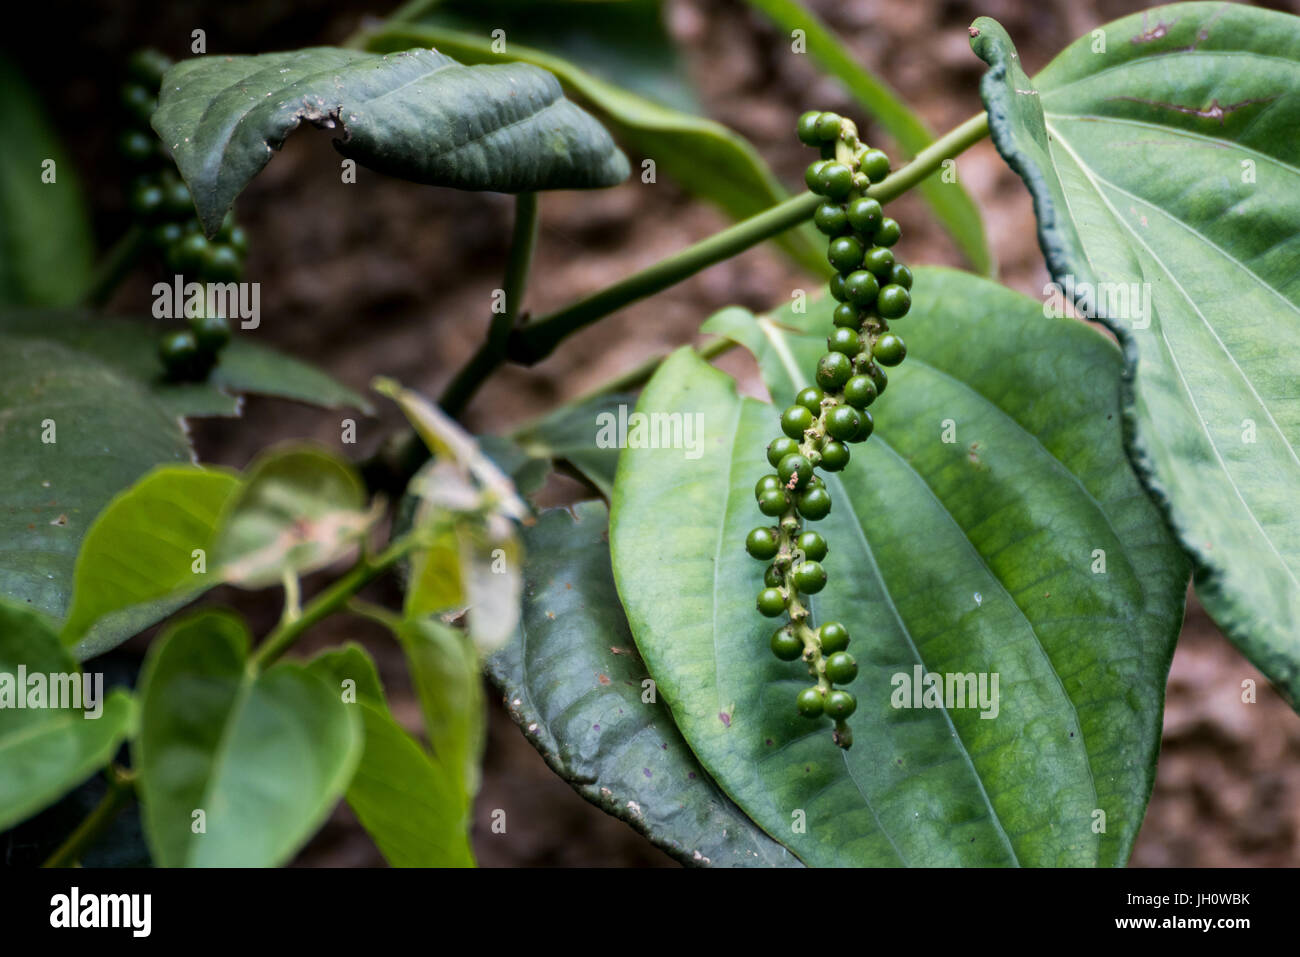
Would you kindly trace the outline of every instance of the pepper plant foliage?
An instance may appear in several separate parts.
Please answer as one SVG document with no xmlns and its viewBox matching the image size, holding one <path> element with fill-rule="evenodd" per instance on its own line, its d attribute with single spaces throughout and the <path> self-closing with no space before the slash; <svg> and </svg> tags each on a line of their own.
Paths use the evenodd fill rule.
<svg viewBox="0 0 1300 957">
<path fill-rule="evenodd" d="M 1221 628 L 1290 701 L 1300 699 L 1300 399 L 1300 245 L 1295 172 L 1300 166 L 1300 19 L 1234 4 L 1174 4 L 1111 23 L 1072 44 L 1035 77 L 1026 76 L 1006 31 L 985 17 L 969 27 L 984 111 L 938 139 L 797 2 L 753 2 L 781 27 L 806 25 L 815 59 L 861 101 L 859 121 L 811 108 L 790 129 L 812 152 L 803 193 L 790 197 L 751 145 L 698 110 L 662 31 L 617 26 L 658 22 L 654 3 L 579 5 L 592 30 L 622 37 L 617 58 L 570 51 L 553 29 L 573 4 L 548 0 L 556 15 L 523 17 L 530 46 L 496 47 L 468 4 L 368 27 L 344 47 L 169 62 L 147 53 L 129 62 L 121 149 L 140 174 L 129 190 L 140 225 L 92 272 L 87 214 L 71 169 L 31 94 L 6 81 L 3 96 L 22 133 L 1 167 L 0 449 L 6 499 L 0 514 L 0 824 L 55 864 L 93 863 L 125 806 L 137 801 L 149 860 L 161 867 L 287 863 L 343 799 L 393 866 L 473 866 L 471 827 L 486 734 L 482 673 L 545 761 L 585 797 L 686 863 L 711 866 L 1122 865 L 1128 860 L 1153 783 L 1167 675 L 1190 577 Z M 382 377 L 369 398 L 260 343 L 208 294 L 242 276 L 246 238 L 230 207 L 301 122 L 338 129 L 337 149 L 361 166 L 423 184 L 518 194 L 503 313 L 494 313 L 485 344 L 437 402 Z M 470 436 L 456 421 L 480 383 L 506 362 L 536 362 L 597 319 L 770 238 L 828 287 L 760 315 L 736 306 L 704 318 L 705 345 L 678 349 L 503 436 Z M 582 301 L 536 318 L 522 312 L 541 190 L 613 187 L 633 168 L 614 140 L 739 220 L 733 227 Z M 186 419 L 233 415 L 260 393 L 336 409 L 355 427 L 380 399 L 397 404 L 410 432 L 369 441 L 370 458 L 303 442 L 267 449 L 242 471 L 194 462 Z M 985 134 L 1028 187 L 1058 297 L 1115 336 L 998 284 L 975 205 L 937 172 Z M 390 633 L 421 707 L 417 731 L 397 720 L 369 650 L 354 642 L 308 658 L 285 654 L 324 618 L 364 616 Z M 199 293 L 156 350 L 156 326 L 99 310 L 126 267 L 154 263 Z M 903 264 L 907 233 L 884 205 L 917 186 L 977 272 Z M 283 591 L 283 615 L 266 634 L 200 597 L 219 585 Z M 136 680 L 87 696 L 108 653 L 157 625 Z M 100 805 L 77 831 L 52 833 L 45 811 L 102 771 Z M 747 397 L 707 360 L 735 346 L 751 354 L 772 403 Z M 591 494 L 564 510 L 532 502 L 554 469 L 580 479 Z M 358 593 L 387 574 L 403 585 L 401 608 L 373 605 Z M 891 157 L 866 142 L 871 117 L 911 155 Z M 51 155 L 60 169 L 33 204 L 31 183 Z"/>
</svg>

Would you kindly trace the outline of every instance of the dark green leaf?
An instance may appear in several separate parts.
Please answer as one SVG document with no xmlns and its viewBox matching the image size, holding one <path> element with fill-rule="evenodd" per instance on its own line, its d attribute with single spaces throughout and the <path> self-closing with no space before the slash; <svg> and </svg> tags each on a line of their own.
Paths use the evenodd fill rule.
<svg viewBox="0 0 1300 957">
<path fill-rule="evenodd" d="M 1031 82 L 1025 75 L 1007 34 L 994 20 L 978 19 L 971 45 L 992 67 L 981 83 L 995 145 L 1033 193 L 1041 243 L 1052 275 L 1086 314 L 1101 317 L 1123 342 L 1128 363 L 1123 408 L 1129 454 L 1195 564 L 1198 595 L 1225 632 L 1295 702 L 1300 702 L 1300 359 L 1300 231 L 1300 18 L 1243 5 L 1188 2 L 1125 18 L 1075 42 Z"/>
<path fill-rule="evenodd" d="M 513 718 L 547 762 L 586 799 L 632 825 L 668 853 L 688 864 L 722 866 L 799 866 L 799 860 L 769 838 L 716 788 L 677 730 L 666 705 L 656 696 L 646 702 L 648 677 L 634 645 L 615 590 L 609 562 L 606 507 L 600 502 L 585 502 L 570 510 L 547 510 L 524 536 L 530 558 L 525 570 L 525 600 L 520 633 L 487 661 L 487 670 Z"/>
<path fill-rule="evenodd" d="M 0 509 L 0 594 L 60 619 L 70 603 L 75 558 L 81 543 L 93 520 L 112 497 L 159 463 L 189 462 L 191 453 L 181 421 L 164 411 L 144 388 L 88 355 L 47 340 L 8 336 L 0 353 L 0 409 L 5 410 L 0 435 L 0 461 L 3 465 L 3 505 Z"/>
<path fill-rule="evenodd" d="M 356 644 L 323 654 L 311 662 L 309 669 L 337 689 L 345 702 L 359 711 L 365 745 L 361 761 L 346 793 L 347 801 L 390 865 L 397 867 L 468 867 L 474 864 L 467 827 L 466 802 L 455 778 L 430 759 L 418 742 L 397 723 L 388 708 L 375 666 L 366 652 Z"/>
<path fill-rule="evenodd" d="M 109 763 L 127 733 L 134 716 L 133 701 L 124 691 L 114 691 L 104 699 L 94 700 L 104 689 L 86 685 L 74 659 L 60 645 L 51 623 L 30 609 L 0 601 L 0 832 L 36 813 Z M 43 690 L 39 706 L 30 696 L 39 685 Z M 72 695 L 70 699 L 55 700 L 55 695 Z M 20 668 L 26 681 L 20 684 Z"/>
<path fill-rule="evenodd" d="M 32 91 L 7 60 L 0 58 L 0 113 L 5 123 L 5 148 L 0 153 L 0 303 L 44 305 L 71 303 L 88 287 L 92 272 L 93 242 L 88 215 L 77 174 Z"/>
<path fill-rule="evenodd" d="M 211 236 L 236 197 L 303 121 L 325 128 L 342 127 L 343 137 L 334 143 L 341 153 L 372 169 L 420 183 L 475 190 L 511 192 L 612 186 L 628 176 L 628 162 L 598 122 L 564 97 L 556 78 L 528 64 L 465 67 L 433 49 L 415 49 L 383 56 L 351 50 L 321 47 L 255 56 L 210 56 L 184 61 L 167 72 L 153 124 L 173 156 L 194 197 L 200 219 Z"/>
<path fill-rule="evenodd" d="M 637 411 L 702 415 L 706 454 L 693 462 L 679 449 L 628 449 L 615 485 L 611 539 L 616 580 L 638 644 L 687 741 L 721 786 L 754 820 L 811 864 L 1115 865 L 1127 860 L 1150 791 L 1160 737 L 1163 688 L 1182 612 L 1188 567 L 1125 461 L 1118 428 L 1119 353 L 1106 338 L 1074 320 L 1045 320 L 1039 303 L 955 270 L 918 269 L 912 317 L 902 321 L 910 354 L 873 407 L 877 432 L 827 484 L 836 505 L 821 529 L 830 546 L 828 587 L 810 600 L 815 622 L 843 621 L 859 666 L 853 749 L 843 753 L 832 742 L 828 722 L 798 717 L 793 698 L 808 681 L 800 665 L 778 662 L 766 648 L 775 623 L 754 610 L 763 568 L 744 553 L 747 531 L 766 524 L 753 503 L 754 482 L 769 470 L 764 447 L 778 433 L 776 408 L 736 396 L 733 382 L 685 350 L 668 359 L 644 392 Z M 736 337 L 756 350 L 770 390 L 784 402 L 808 379 L 831 328 L 828 301 L 808 312 L 742 322 L 735 310 L 706 329 Z M 902 708 L 890 700 L 917 673 L 986 676 L 987 707 Z M 993 714 L 992 675 L 998 675 L 997 718 Z"/>
<path fill-rule="evenodd" d="M 141 729 L 133 750 L 146 831 L 155 863 L 161 866 L 273 866 L 286 861 L 321 824 L 348 785 L 362 752 L 361 720 L 323 680 L 303 666 L 283 662 L 260 674 L 248 664 L 249 634 L 240 619 L 226 613 L 204 612 L 173 625 L 151 650 L 141 679 Z"/>
<path fill-rule="evenodd" d="M 534 423 L 512 433 L 511 438 L 528 454 L 538 459 L 557 460 L 569 463 L 607 499 L 611 492 L 623 435 L 618 425 L 635 406 L 636 396 L 629 393 L 616 393 L 594 397 L 578 403 L 563 406 Z"/>
</svg>

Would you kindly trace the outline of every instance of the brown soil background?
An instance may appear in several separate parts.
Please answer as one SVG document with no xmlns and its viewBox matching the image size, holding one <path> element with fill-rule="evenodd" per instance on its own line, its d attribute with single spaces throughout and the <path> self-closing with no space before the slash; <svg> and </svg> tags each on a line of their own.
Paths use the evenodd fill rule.
<svg viewBox="0 0 1300 957">
<path fill-rule="evenodd" d="M 491 292 L 500 282 L 512 212 L 507 197 L 417 187 L 362 172 L 357 186 L 340 187 L 337 156 L 319 132 L 300 132 L 239 200 L 238 213 L 253 239 L 247 279 L 262 282 L 262 340 L 314 361 L 360 391 L 381 371 L 435 395 L 484 335 Z M 1136 866 L 1300 865 L 1300 720 L 1216 629 L 1193 597 L 1171 670 L 1161 758 L 1150 808 L 1131 863 Z M 11 54 L 42 91 L 88 185 L 102 241 L 112 241 L 126 221 L 110 130 L 120 66 L 127 52 L 146 44 L 183 56 L 191 29 L 204 27 L 210 52 L 254 52 L 341 41 L 366 17 L 388 13 L 389 4 L 370 2 L 56 2 L 42 6 L 76 53 L 77 70 L 32 48 Z M 965 27 L 977 15 L 991 15 L 1007 26 L 1031 75 L 1076 36 L 1146 5 L 1132 2 L 996 0 L 813 0 L 811 6 L 939 132 L 980 110 L 976 87 L 983 66 L 969 51 Z M 503 370 L 470 407 L 467 422 L 478 431 L 501 431 L 678 344 L 693 340 L 702 319 L 729 303 L 767 309 L 811 282 L 769 245 L 738 257 L 586 330 L 538 368 Z M 814 106 L 862 116 L 843 92 L 737 0 L 668 0 L 667 20 L 708 113 L 747 136 L 788 185 L 797 185 L 807 158 L 791 133 L 798 112 Z M 645 186 L 637 179 L 608 191 L 547 194 L 527 307 L 535 313 L 556 307 L 643 267 L 725 226 L 725 217 L 665 181 Z M 673 862 L 625 825 L 590 806 L 552 774 L 494 703 L 475 843 L 482 865 L 672 866 Z M 959 176 L 983 210 L 1005 283 L 1036 297 L 1047 281 L 1025 189 L 985 141 L 959 159 Z M 252 399 L 242 420 L 196 422 L 193 431 L 203 459 L 242 467 L 265 444 L 299 436 L 337 443 L 340 416 L 280 402 Z M 340 618 L 312 635 L 312 646 L 358 638 L 373 647 L 400 719 L 417 729 L 419 714 L 394 651 L 377 630 Z M 383 862 L 345 806 L 299 856 L 302 866 L 379 865 Z M 906 231 L 899 252 L 911 263 L 963 264 L 917 199 L 908 196 L 890 208 Z M 211 599 L 239 606 L 262 631 L 274 623 L 279 596 L 222 592 Z M 152 279 L 142 273 L 120 291 L 112 306 L 122 312 L 143 310 Z M 763 394 L 750 360 L 735 352 L 719 361 L 750 394 Z M 361 422 L 360 452 L 367 454 L 398 421 L 388 412 Z M 496 807 L 508 812 L 509 833 L 492 836 L 486 824 Z M 560 481 L 546 495 L 561 502 L 578 488 Z M 1241 702 L 1243 680 L 1258 685 L 1258 703 Z M 1300 13 L 1295 1 L 1268 5 Z M 870 141 L 889 142 L 868 125 Z"/>
</svg>

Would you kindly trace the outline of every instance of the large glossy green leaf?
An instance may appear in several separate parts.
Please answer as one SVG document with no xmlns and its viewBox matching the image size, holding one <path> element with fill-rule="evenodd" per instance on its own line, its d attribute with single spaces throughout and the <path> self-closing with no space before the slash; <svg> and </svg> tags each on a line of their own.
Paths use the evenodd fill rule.
<svg viewBox="0 0 1300 957">
<path fill-rule="evenodd" d="M 1073 320 L 1047 320 L 1037 303 L 988 281 L 949 270 L 917 269 L 912 316 L 902 322 L 910 353 L 872 409 L 878 427 L 844 472 L 827 477 L 835 508 L 820 526 L 829 543 L 829 585 L 810 600 L 815 622 L 842 620 L 861 670 L 851 687 L 858 700 L 851 751 L 834 746 L 827 722 L 797 716 L 793 698 L 808 679 L 799 665 L 779 663 L 766 648 L 774 624 L 754 611 L 763 569 L 743 551 L 748 529 L 769 523 L 755 509 L 752 488 L 768 467 L 764 448 L 777 431 L 777 409 L 736 395 L 734 383 L 686 350 L 673 355 L 646 388 L 637 411 L 701 415 L 706 453 L 694 462 L 679 449 L 628 449 L 621 459 L 612 509 L 611 541 L 616 582 L 639 647 L 689 744 L 720 785 L 754 820 L 811 864 L 1112 865 L 1126 861 L 1150 791 L 1159 742 L 1164 682 L 1182 614 L 1187 565 L 1125 460 L 1118 427 L 1120 354 L 1104 336 Z M 756 351 L 771 392 L 787 402 L 824 350 L 831 303 L 823 300 L 803 315 L 752 320 L 732 310 L 707 328 L 742 340 Z M 988 707 L 897 708 L 890 699 L 917 673 L 985 676 Z"/>
<path fill-rule="evenodd" d="M 729 128 L 706 118 L 672 109 L 602 80 L 554 55 L 509 42 L 504 52 L 494 49 L 491 36 L 426 24 L 393 24 L 381 28 L 366 38 L 367 49 L 384 51 L 399 50 L 415 45 L 434 46 L 470 63 L 524 62 L 537 65 L 558 77 L 565 87 L 595 111 L 629 149 L 655 162 L 656 176 L 663 172 L 689 191 L 714 202 L 736 220 L 759 214 L 789 196 L 751 144 Z M 805 269 L 822 274 L 828 272 L 824 239 L 809 225 L 787 234 L 780 242 Z"/>
<path fill-rule="evenodd" d="M 133 717 L 133 701 L 120 689 L 97 701 L 85 698 L 86 685 L 74 659 L 60 645 L 51 623 L 33 610 L 0 601 L 0 832 L 47 806 L 108 763 L 126 735 Z M 28 696 L 39 686 L 44 689 L 41 706 Z M 89 691 L 92 698 L 103 693 L 101 676 L 98 690 L 92 681 Z M 54 694 L 77 694 L 73 699 L 54 700 Z"/>
<path fill-rule="evenodd" d="M 475 864 L 467 830 L 466 803 L 456 780 L 428 756 L 420 744 L 395 721 L 388 707 L 377 671 L 368 654 L 358 645 L 352 644 L 313 659 L 308 668 L 337 689 L 343 700 L 359 712 L 365 741 L 361 761 L 346 792 L 347 801 L 388 862 L 394 867 L 466 867 Z"/>
<path fill-rule="evenodd" d="M 510 714 L 550 766 L 588 800 L 631 825 L 683 863 L 709 866 L 798 866 L 800 861 L 756 827 L 717 787 L 695 759 L 649 680 L 634 644 L 614 586 L 609 557 L 606 507 L 600 502 L 583 502 L 572 509 L 547 510 L 524 536 L 530 558 L 525 570 L 525 604 L 518 636 L 487 661 L 487 669 Z"/>
<path fill-rule="evenodd" d="M 87 209 L 75 170 L 31 90 L 6 59 L 0 58 L 0 113 L 5 119 L 5 148 L 0 153 L 0 303 L 59 304 L 73 302 L 89 285 L 92 269 L 93 241 Z"/>
<path fill-rule="evenodd" d="M 0 513 L 0 595 L 61 619 L 70 601 L 76 553 L 94 518 L 113 496 L 158 464 L 190 461 L 190 448 L 181 422 L 162 409 L 142 387 L 91 357 L 48 340 L 8 336 L 0 352 L 0 467 L 3 471 Z"/>
<path fill-rule="evenodd" d="M 369 401 L 311 365 L 251 341 L 250 335 L 236 330 L 234 338 L 222 352 L 221 359 L 204 383 L 175 383 L 164 380 L 157 354 L 159 331 L 153 324 L 69 310 L 6 309 L 0 312 L 0 333 L 48 340 L 92 356 L 119 374 L 145 387 L 161 407 L 178 417 L 238 416 L 243 392 L 299 401 L 328 408 L 350 408 L 370 412 Z"/>
<path fill-rule="evenodd" d="M 174 625 L 152 648 L 140 681 L 141 729 L 132 749 L 146 832 L 155 863 L 160 866 L 273 866 L 285 862 L 318 827 L 347 788 L 362 752 L 361 721 L 329 684 L 303 666 L 283 662 L 261 673 L 248 666 L 249 634 L 241 621 L 230 614 L 208 611 Z"/>
<path fill-rule="evenodd" d="M 1042 248 L 1055 281 L 1106 322 L 1124 344 L 1129 367 L 1124 404 L 1128 451 L 1195 563 L 1198 594 L 1222 628 L 1293 701 L 1300 702 L 1300 396 L 1300 230 L 1300 18 L 1231 3 L 1174 4 L 1115 22 L 1071 46 L 1030 82 L 1005 31 L 991 19 L 976 20 L 972 46 L 992 67 L 980 85 L 996 146 L 1033 192 Z"/>
<path fill-rule="evenodd" d="M 181 62 L 166 73 L 153 123 L 191 190 L 199 217 L 211 236 L 236 197 L 303 121 L 344 132 L 335 144 L 342 154 L 381 172 L 425 184 L 506 192 L 613 186 L 628 176 L 628 162 L 596 120 L 564 97 L 558 81 L 544 70 L 522 63 L 493 66 L 464 66 L 434 49 L 414 49 L 382 56 L 360 51 L 322 47 L 253 56 L 207 56 Z"/>
<path fill-rule="evenodd" d="M 60 640 L 83 659 L 99 655 L 169 615 L 221 580 L 211 554 L 220 516 L 241 485 L 238 477 L 225 471 L 184 466 L 167 466 L 155 470 L 111 500 L 92 525 L 77 554 L 71 603 Z"/>
<path fill-rule="evenodd" d="M 803 31 L 808 54 L 843 84 L 849 92 L 899 144 L 906 153 L 914 156 L 932 142 L 933 135 L 926 125 L 886 83 L 857 61 L 820 19 L 797 0 L 748 0 L 749 4 L 787 33 L 796 29 Z M 992 252 L 988 247 L 978 207 L 958 182 L 943 182 L 937 172 L 918 184 L 920 191 L 946 229 L 975 268 L 982 273 L 996 273 Z"/>
</svg>

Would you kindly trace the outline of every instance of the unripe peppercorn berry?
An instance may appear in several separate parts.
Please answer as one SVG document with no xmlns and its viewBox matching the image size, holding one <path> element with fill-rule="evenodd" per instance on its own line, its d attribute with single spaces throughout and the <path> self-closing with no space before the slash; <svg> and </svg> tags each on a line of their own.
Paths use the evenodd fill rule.
<svg viewBox="0 0 1300 957">
<path fill-rule="evenodd" d="M 877 310 L 881 316 L 887 319 L 894 319 L 901 318 L 910 310 L 911 300 L 910 293 L 903 286 L 891 283 L 880 290 L 876 305 Z"/>
<path fill-rule="evenodd" d="M 865 250 L 862 244 L 856 237 L 846 236 L 832 240 L 828 249 L 828 262 L 842 274 L 851 273 L 862 264 Z"/>
<path fill-rule="evenodd" d="M 858 269 L 846 276 L 844 286 L 849 302 L 858 307 L 865 307 L 871 305 L 877 298 L 880 288 L 878 279 L 871 271 L 864 269 Z"/>
<path fill-rule="evenodd" d="M 789 494 L 779 489 L 772 489 L 762 493 L 758 498 L 758 508 L 761 513 L 770 517 L 776 517 L 782 515 L 789 506 Z"/>
<path fill-rule="evenodd" d="M 906 355 L 906 347 L 902 338 L 891 332 L 883 335 L 877 340 L 873 348 L 873 357 L 880 363 L 886 366 L 895 366 L 901 363 Z"/>
<path fill-rule="evenodd" d="M 805 531 L 799 535 L 796 541 L 797 548 L 804 553 L 806 559 L 817 562 L 824 560 L 828 552 L 828 547 L 823 537 L 815 531 Z"/>
<path fill-rule="evenodd" d="M 853 188 L 853 175 L 851 170 L 843 164 L 832 160 L 820 169 L 817 175 L 817 186 L 814 191 L 833 201 L 842 201 L 849 195 Z"/>
<path fill-rule="evenodd" d="M 821 139 L 817 131 L 817 122 L 821 114 L 819 111 L 807 111 L 800 116 L 796 124 L 796 134 L 800 142 L 808 146 L 815 147 L 820 145 Z"/>
<path fill-rule="evenodd" d="M 841 235 L 849 230 L 848 219 L 842 206 L 834 203 L 824 203 L 815 211 L 813 220 L 816 228 L 824 234 L 833 237 Z"/>
<path fill-rule="evenodd" d="M 849 441 L 853 443 L 858 443 L 866 441 L 872 433 L 874 428 L 874 423 L 873 418 L 870 412 L 866 410 L 862 410 L 859 414 L 861 418 L 860 426 L 857 432 Z"/>
<path fill-rule="evenodd" d="M 836 439 L 845 440 L 852 439 L 857 433 L 861 425 L 861 417 L 863 413 L 846 405 L 842 405 L 830 410 L 825 419 L 827 433 Z"/>
<path fill-rule="evenodd" d="M 751 556 L 759 560 L 769 560 L 775 556 L 779 549 L 779 537 L 771 528 L 763 527 L 753 528 L 746 540 L 746 549 Z"/>
<path fill-rule="evenodd" d="M 833 298 L 842 303 L 847 301 L 847 294 L 844 287 L 845 279 L 843 275 L 837 273 L 829 279 L 828 288 Z"/>
<path fill-rule="evenodd" d="M 845 691 L 837 689 L 831 691 L 825 696 L 824 709 L 826 715 L 839 720 L 845 719 L 852 715 L 856 709 L 856 700 L 853 695 Z"/>
<path fill-rule="evenodd" d="M 819 159 L 810 164 L 805 171 L 805 182 L 808 188 L 816 193 L 820 193 L 819 182 L 819 178 L 822 168 L 826 165 L 828 161 Z"/>
<path fill-rule="evenodd" d="M 890 162 L 887 154 L 878 149 L 871 149 L 864 154 L 861 161 L 861 167 L 873 183 L 879 182 L 887 176 L 890 170 Z"/>
<path fill-rule="evenodd" d="M 813 474 L 813 467 L 807 457 L 798 453 L 794 453 L 785 457 L 778 467 L 778 474 L 784 487 L 788 488 L 801 489 L 807 485 Z"/>
<path fill-rule="evenodd" d="M 858 668 L 854 659 L 846 651 L 840 651 L 830 655 L 826 662 L 826 676 L 835 684 L 843 685 L 851 683 L 856 677 L 858 673 Z"/>
<path fill-rule="evenodd" d="M 783 412 L 781 419 L 781 429 L 791 439 L 802 440 L 804 431 L 812 427 L 814 420 L 814 416 L 809 410 L 799 405 L 792 405 Z"/>
<path fill-rule="evenodd" d="M 775 564 L 769 566 L 765 571 L 764 578 L 764 586 L 770 588 L 779 588 L 783 586 L 784 582 L 782 574 Z"/>
<path fill-rule="evenodd" d="M 887 277 L 895 263 L 895 259 L 892 251 L 882 246 L 877 245 L 868 250 L 864 254 L 862 261 L 863 268 L 876 276 L 878 280 L 882 277 Z"/>
<path fill-rule="evenodd" d="M 801 390 L 795 398 L 795 404 L 800 405 L 812 412 L 814 416 L 820 415 L 821 411 L 820 405 L 824 397 L 824 392 L 816 386 L 810 386 Z"/>
<path fill-rule="evenodd" d="M 772 490 L 781 490 L 783 486 L 781 480 L 777 474 L 770 474 L 762 477 L 756 482 L 754 492 L 756 498 L 760 498 L 765 492 Z"/>
<path fill-rule="evenodd" d="M 849 449 L 842 443 L 835 441 L 829 441 L 822 448 L 820 466 L 827 472 L 837 472 L 842 470 L 848 465 L 850 457 Z"/>
<path fill-rule="evenodd" d="M 760 613 L 767 617 L 776 617 L 784 613 L 786 609 L 784 597 L 779 589 L 772 588 L 766 588 L 759 593 L 756 604 Z"/>
<path fill-rule="evenodd" d="M 868 371 L 877 388 L 877 395 L 883 394 L 887 386 L 888 378 L 884 368 L 873 362 Z"/>
<path fill-rule="evenodd" d="M 774 632 L 770 641 L 771 650 L 778 659 L 789 662 L 796 660 L 802 656 L 804 649 L 803 642 L 787 628 L 783 627 Z"/>
<path fill-rule="evenodd" d="M 826 622 L 820 628 L 818 633 L 823 654 L 830 654 L 843 651 L 849 644 L 849 632 L 840 622 Z"/>
<path fill-rule="evenodd" d="M 891 270 L 887 282 L 901 286 L 905 289 L 910 290 L 913 284 L 913 276 L 911 270 L 905 265 L 901 263 L 895 263 Z"/>
<path fill-rule="evenodd" d="M 895 245 L 901 237 L 901 228 L 895 220 L 887 217 L 883 220 L 873 238 L 878 245 L 889 247 Z"/>
<path fill-rule="evenodd" d="M 857 355 L 861 349 L 861 340 L 858 332 L 851 328 L 840 327 L 835 329 L 827 340 L 829 351 L 842 353 L 850 358 Z"/>
<path fill-rule="evenodd" d="M 796 501 L 798 512 L 805 518 L 815 521 L 822 519 L 831 512 L 832 502 L 829 494 L 824 487 L 814 486 L 806 490 Z"/>
<path fill-rule="evenodd" d="M 816 122 L 816 131 L 821 142 L 832 142 L 839 138 L 842 127 L 842 118 L 837 114 L 828 111 L 820 114 Z"/>
<path fill-rule="evenodd" d="M 860 410 L 866 409 L 877 398 L 877 391 L 874 383 L 868 375 L 855 375 L 846 382 L 843 388 L 844 400 L 853 407 Z"/>
<path fill-rule="evenodd" d="M 796 707 L 800 715 L 809 718 L 817 718 L 823 713 L 824 703 L 823 696 L 817 688 L 807 688 L 800 692 L 796 700 Z"/>
<path fill-rule="evenodd" d="M 816 372 L 816 380 L 823 389 L 832 390 L 838 390 L 848 379 L 852 373 L 852 362 L 848 356 L 838 352 L 828 352 L 819 361 Z"/>
<path fill-rule="evenodd" d="M 798 590 L 807 594 L 815 594 L 819 592 L 825 587 L 828 575 L 818 561 L 804 561 L 792 570 L 793 583 Z"/>
<path fill-rule="evenodd" d="M 838 327 L 850 328 L 856 330 L 861 324 L 859 309 L 851 303 L 840 303 L 834 310 L 832 314 L 833 324 Z"/>
<path fill-rule="evenodd" d="M 767 458 L 770 465 L 775 468 L 785 456 L 799 451 L 799 444 L 796 440 L 786 436 L 782 436 L 773 440 L 769 445 L 767 451 Z"/>
<path fill-rule="evenodd" d="M 883 211 L 880 203 L 872 197 L 861 197 L 850 202 L 846 209 L 846 219 L 854 231 L 868 238 L 872 237 L 883 221 Z"/>
</svg>

